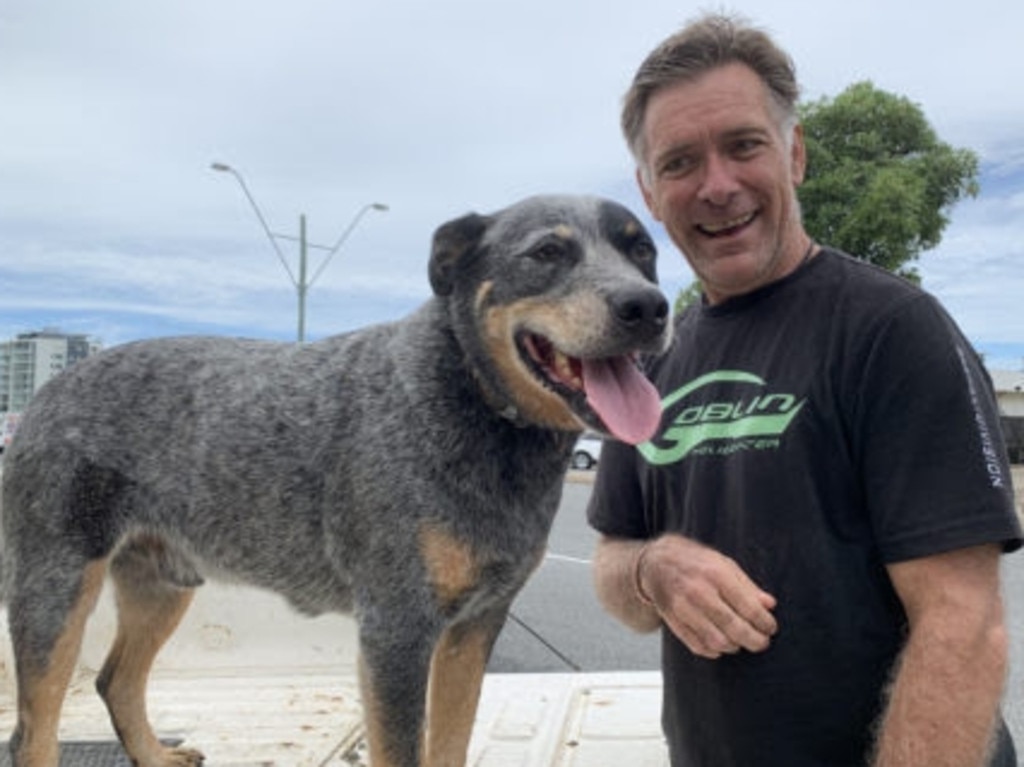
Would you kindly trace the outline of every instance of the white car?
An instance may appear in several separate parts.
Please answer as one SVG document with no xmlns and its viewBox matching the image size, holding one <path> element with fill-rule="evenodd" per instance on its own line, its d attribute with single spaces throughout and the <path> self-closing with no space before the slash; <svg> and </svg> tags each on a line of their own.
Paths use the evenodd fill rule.
<svg viewBox="0 0 1024 767">
<path fill-rule="evenodd" d="M 578 439 L 573 451 L 571 462 L 572 469 L 585 470 L 593 468 L 598 462 L 603 442 L 601 438 L 592 434 L 583 434 Z"/>
</svg>

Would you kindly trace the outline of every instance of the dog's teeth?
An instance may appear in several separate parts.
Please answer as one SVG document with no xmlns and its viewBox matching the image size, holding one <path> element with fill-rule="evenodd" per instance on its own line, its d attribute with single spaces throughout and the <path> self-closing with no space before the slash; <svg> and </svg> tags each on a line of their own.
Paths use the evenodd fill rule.
<svg viewBox="0 0 1024 767">
<path fill-rule="evenodd" d="M 579 367 L 575 360 L 561 352 L 554 349 L 551 370 L 557 378 L 560 383 L 574 389 L 583 389 L 583 382 L 579 372 Z"/>
<path fill-rule="evenodd" d="M 584 386 L 580 361 L 560 351 L 548 340 L 541 336 L 527 335 L 522 341 L 524 350 L 543 372 L 552 384 L 576 390 L 582 390 Z"/>
<path fill-rule="evenodd" d="M 556 351 L 554 361 L 555 370 L 561 380 L 568 382 L 573 380 L 574 376 L 570 360 L 566 355 Z"/>
</svg>

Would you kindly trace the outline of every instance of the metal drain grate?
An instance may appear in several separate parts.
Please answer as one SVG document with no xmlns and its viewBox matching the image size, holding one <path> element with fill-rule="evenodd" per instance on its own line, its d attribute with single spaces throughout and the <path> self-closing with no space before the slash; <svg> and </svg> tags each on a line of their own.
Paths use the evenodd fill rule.
<svg viewBox="0 0 1024 767">
<path fill-rule="evenodd" d="M 63 741 L 61 745 L 60 767 L 132 767 L 130 762 L 121 745 L 118 741 Z M 0 767 L 11 767 L 11 760 L 7 741 L 0 744 Z M 182 740 L 163 740 L 164 745 L 175 746 L 181 744 Z"/>
</svg>

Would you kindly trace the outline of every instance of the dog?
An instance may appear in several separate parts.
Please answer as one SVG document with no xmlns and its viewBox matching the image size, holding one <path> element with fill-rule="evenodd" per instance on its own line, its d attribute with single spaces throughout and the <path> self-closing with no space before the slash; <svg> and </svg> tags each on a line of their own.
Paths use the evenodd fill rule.
<svg viewBox="0 0 1024 767">
<path fill-rule="evenodd" d="M 409 317 L 306 344 L 200 337 L 148 340 L 111 348 L 76 364 L 41 390 L 27 408 L 6 461 L 2 496 L 3 581 L 17 674 L 19 719 L 9 745 L 15 767 L 56 767 L 58 715 L 79 652 L 84 625 L 108 574 L 115 585 L 119 629 L 95 683 L 122 744 L 135 766 L 160 767 L 199 765 L 200 751 L 162 746 L 146 718 L 145 689 L 150 666 L 204 579 L 224 576 L 281 594 L 302 613 L 353 612 L 358 622 L 360 684 L 370 761 L 376 767 L 464 765 L 485 666 L 513 599 L 543 556 L 576 436 L 585 428 L 635 444 L 650 437 L 660 418 L 659 396 L 637 367 L 638 357 L 663 351 L 671 334 L 668 303 L 657 286 L 655 245 L 640 221 L 621 205 L 598 197 L 544 196 L 529 198 L 490 215 L 468 214 L 437 228 L 428 265 L 433 295 Z"/>
</svg>

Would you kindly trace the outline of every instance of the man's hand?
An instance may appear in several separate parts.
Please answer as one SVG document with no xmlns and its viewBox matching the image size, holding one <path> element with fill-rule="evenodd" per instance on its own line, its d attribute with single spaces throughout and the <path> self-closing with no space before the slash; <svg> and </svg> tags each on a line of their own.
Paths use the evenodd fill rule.
<svg viewBox="0 0 1024 767">
<path fill-rule="evenodd" d="M 696 655 L 712 659 L 744 649 L 754 653 L 766 650 L 778 627 L 772 612 L 776 604 L 775 598 L 757 586 L 733 560 L 710 548 L 679 535 L 668 534 L 648 543 L 637 563 L 634 575 L 638 589 L 651 600 L 667 627 Z"/>
<path fill-rule="evenodd" d="M 667 534 L 651 541 L 606 537 L 600 540 L 594 559 L 593 573 L 598 597 L 607 610 L 629 626 L 640 632 L 654 631 L 664 624 L 695 654 L 709 658 L 715 658 L 744 649 L 753 652 L 765 651 L 778 627 L 772 612 L 776 604 L 775 598 L 758 587 L 733 560 L 712 549 L 679 535 Z"/>
</svg>

